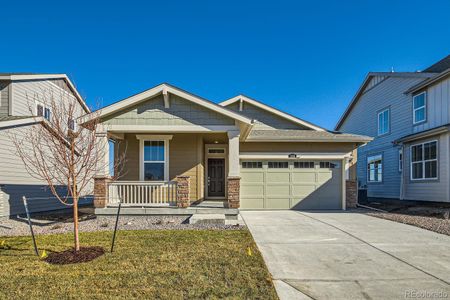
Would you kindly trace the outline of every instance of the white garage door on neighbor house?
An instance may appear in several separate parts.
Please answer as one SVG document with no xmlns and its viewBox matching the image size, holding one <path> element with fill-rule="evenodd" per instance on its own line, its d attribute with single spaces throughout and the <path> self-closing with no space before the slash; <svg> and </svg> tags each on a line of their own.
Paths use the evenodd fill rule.
<svg viewBox="0 0 450 300">
<path fill-rule="evenodd" d="M 342 165 L 340 161 L 312 161 L 274 160 L 243 160 L 241 163 L 241 209 L 342 209 Z"/>
</svg>

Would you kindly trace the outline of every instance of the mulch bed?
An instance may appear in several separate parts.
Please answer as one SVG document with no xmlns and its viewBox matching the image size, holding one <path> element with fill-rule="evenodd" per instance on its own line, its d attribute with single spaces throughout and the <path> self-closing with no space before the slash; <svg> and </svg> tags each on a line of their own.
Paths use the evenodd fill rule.
<svg viewBox="0 0 450 300">
<path fill-rule="evenodd" d="M 59 252 L 54 252 L 49 254 L 45 261 L 51 264 L 63 265 L 68 264 L 73 264 L 87 262 L 91 261 L 104 254 L 105 252 L 103 248 L 96 246 L 91 247 L 80 247 L 80 251 L 75 251 L 75 249 L 70 249 L 65 251 Z"/>
</svg>

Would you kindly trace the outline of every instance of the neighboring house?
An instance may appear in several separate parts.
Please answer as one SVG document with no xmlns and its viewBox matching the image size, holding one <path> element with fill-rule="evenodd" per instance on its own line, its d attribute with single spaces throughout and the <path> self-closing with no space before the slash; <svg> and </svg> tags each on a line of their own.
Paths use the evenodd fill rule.
<svg viewBox="0 0 450 300">
<path fill-rule="evenodd" d="M 51 125 L 52 108 L 45 104 L 45 98 L 52 94 L 58 102 L 59 96 L 75 97 L 79 105 L 75 114 L 79 116 L 91 112 L 67 76 L 63 74 L 36 74 L 0 73 L 0 204 L 0 216 L 13 216 L 24 212 L 22 196 L 30 197 L 29 206 L 32 212 L 53 210 L 66 207 L 54 198 L 46 184 L 29 175 L 21 159 L 16 153 L 15 147 L 10 135 L 23 136 L 30 126 L 43 126 L 43 121 Z M 30 147 L 25 143 L 22 147 Z"/>
<path fill-rule="evenodd" d="M 109 139 L 126 142 L 127 148 L 124 175 L 119 181 L 109 183 L 108 178 L 109 172 L 106 168 L 95 181 L 96 191 L 94 203 L 98 207 L 116 205 L 119 200 L 126 206 L 177 205 L 183 207 L 207 199 L 227 201 L 229 208 L 256 209 L 346 209 L 345 166 L 352 153 L 358 146 L 372 140 L 365 136 L 332 132 L 242 95 L 233 98 L 218 104 L 209 101 L 168 84 L 162 84 L 105 107 L 99 111 L 83 117 L 81 123 L 98 118 L 103 128 L 98 137 L 100 143 L 107 149 Z M 105 153 L 105 161 L 110 157 Z"/>
<path fill-rule="evenodd" d="M 450 167 L 449 163 L 450 149 L 450 55 L 421 72 L 373 72 L 369 73 L 335 128 L 349 133 L 367 135 L 375 137 L 373 141 L 358 149 L 357 160 L 357 172 L 352 173 L 352 179 L 357 178 L 360 189 L 367 189 L 368 197 L 391 198 L 406 200 L 414 200 L 450 202 Z"/>
</svg>

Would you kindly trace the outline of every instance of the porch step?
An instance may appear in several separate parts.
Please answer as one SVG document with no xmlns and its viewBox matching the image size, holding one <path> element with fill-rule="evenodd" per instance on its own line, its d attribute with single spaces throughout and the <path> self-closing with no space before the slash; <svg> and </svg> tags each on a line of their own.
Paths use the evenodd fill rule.
<svg viewBox="0 0 450 300">
<path fill-rule="evenodd" d="M 225 225 L 225 220 L 226 218 L 224 214 L 205 214 L 201 213 L 203 214 L 193 214 L 189 219 L 189 224 L 212 224 Z"/>
</svg>

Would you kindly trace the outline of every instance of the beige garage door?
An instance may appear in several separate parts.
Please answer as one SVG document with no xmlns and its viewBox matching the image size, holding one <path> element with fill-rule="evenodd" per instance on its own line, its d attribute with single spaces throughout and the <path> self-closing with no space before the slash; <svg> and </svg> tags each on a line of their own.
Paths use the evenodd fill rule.
<svg viewBox="0 0 450 300">
<path fill-rule="evenodd" d="M 341 162 L 337 161 L 281 161 L 267 160 L 261 161 L 251 160 L 241 161 L 241 209 L 342 209 L 342 170 Z"/>
</svg>

